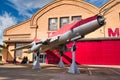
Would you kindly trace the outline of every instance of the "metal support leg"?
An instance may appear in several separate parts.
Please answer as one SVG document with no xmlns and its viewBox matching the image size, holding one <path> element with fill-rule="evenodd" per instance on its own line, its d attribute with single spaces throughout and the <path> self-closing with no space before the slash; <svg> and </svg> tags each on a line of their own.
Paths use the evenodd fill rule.
<svg viewBox="0 0 120 80">
<path fill-rule="evenodd" d="M 40 69 L 41 68 L 40 65 L 40 61 L 39 54 L 39 50 L 37 53 L 36 60 L 34 61 L 32 69 Z"/>
<path fill-rule="evenodd" d="M 73 44 L 71 52 L 72 52 L 72 63 L 68 71 L 68 73 L 70 73 L 75 74 L 80 73 L 80 72 L 77 65 L 75 61 L 75 56 L 76 48 L 75 41 L 74 44 Z"/>
<path fill-rule="evenodd" d="M 65 66 L 63 60 L 62 59 L 62 55 L 60 55 L 60 60 L 58 64 L 58 67 L 63 68 Z"/>
</svg>

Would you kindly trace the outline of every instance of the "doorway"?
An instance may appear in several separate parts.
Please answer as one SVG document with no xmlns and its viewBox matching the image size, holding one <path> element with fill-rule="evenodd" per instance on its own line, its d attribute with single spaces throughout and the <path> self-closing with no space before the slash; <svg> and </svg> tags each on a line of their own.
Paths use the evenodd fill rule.
<svg viewBox="0 0 120 80">
<path fill-rule="evenodd" d="M 46 63 L 46 54 L 44 53 L 42 54 L 40 54 L 40 63 Z"/>
<path fill-rule="evenodd" d="M 41 53 L 39 56 L 40 60 L 39 58 L 40 62 L 41 63 L 46 63 L 46 54 L 45 53 Z M 33 63 L 36 59 L 36 56 L 38 55 L 34 54 L 33 55 Z"/>
</svg>

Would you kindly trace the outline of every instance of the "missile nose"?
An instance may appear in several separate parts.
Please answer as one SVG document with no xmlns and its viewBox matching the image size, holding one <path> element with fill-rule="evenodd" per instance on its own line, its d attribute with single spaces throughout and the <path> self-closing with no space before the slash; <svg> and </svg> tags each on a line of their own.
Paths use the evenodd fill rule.
<svg viewBox="0 0 120 80">
<path fill-rule="evenodd" d="M 101 25 L 101 26 L 105 24 L 105 18 L 101 16 L 98 16 L 98 20 L 97 18 L 99 24 Z"/>
</svg>

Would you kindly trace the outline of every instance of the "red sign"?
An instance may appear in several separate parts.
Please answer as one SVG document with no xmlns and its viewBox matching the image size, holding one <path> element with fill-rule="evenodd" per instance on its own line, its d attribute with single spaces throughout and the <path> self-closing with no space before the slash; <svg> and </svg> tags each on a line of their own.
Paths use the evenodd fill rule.
<svg viewBox="0 0 120 80">
<path fill-rule="evenodd" d="M 111 37 L 119 37 L 120 35 L 120 28 L 116 28 L 113 30 L 112 28 L 108 28 L 108 36 Z"/>
<path fill-rule="evenodd" d="M 47 32 L 48 36 L 48 39 L 50 37 L 55 33 L 57 32 Z"/>
<path fill-rule="evenodd" d="M 108 28 L 108 37 L 119 37 L 120 35 L 120 28 L 114 28 L 116 29 L 110 28 Z M 48 36 L 48 39 L 50 37 L 55 33 L 57 32 L 47 32 Z"/>
</svg>

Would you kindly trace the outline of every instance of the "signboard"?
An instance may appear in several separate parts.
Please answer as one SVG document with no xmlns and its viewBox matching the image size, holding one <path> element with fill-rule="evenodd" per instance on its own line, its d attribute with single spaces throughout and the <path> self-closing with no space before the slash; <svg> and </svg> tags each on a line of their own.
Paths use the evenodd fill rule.
<svg viewBox="0 0 120 80">
<path fill-rule="evenodd" d="M 116 28 L 112 29 L 113 28 L 108 28 L 108 37 L 119 37 L 120 35 L 120 28 Z"/>
</svg>

